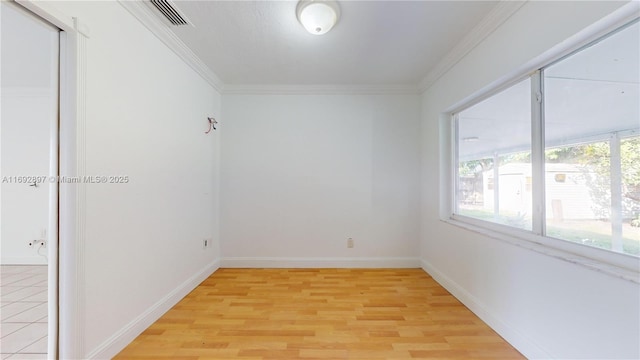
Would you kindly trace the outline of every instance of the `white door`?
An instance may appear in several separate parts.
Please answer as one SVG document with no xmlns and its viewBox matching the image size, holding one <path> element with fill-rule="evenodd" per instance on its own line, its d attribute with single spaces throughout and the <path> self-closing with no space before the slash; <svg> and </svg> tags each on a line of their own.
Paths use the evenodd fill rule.
<svg viewBox="0 0 640 360">
<path fill-rule="evenodd" d="M 57 209 L 58 139 L 59 69 L 59 30 L 16 4 L 2 0 L 0 4 L 0 85 L 0 178 L 2 182 L 0 194 L 0 263 L 3 267 L 11 265 L 43 265 L 50 285 L 52 277 L 57 275 L 57 232 L 58 216 Z M 36 347 L 45 354 L 55 348 L 56 328 L 56 291 L 49 286 L 48 297 L 48 319 L 53 319 L 48 325 L 49 340 L 41 338 Z M 30 320 L 26 314 L 23 319 Z"/>
</svg>

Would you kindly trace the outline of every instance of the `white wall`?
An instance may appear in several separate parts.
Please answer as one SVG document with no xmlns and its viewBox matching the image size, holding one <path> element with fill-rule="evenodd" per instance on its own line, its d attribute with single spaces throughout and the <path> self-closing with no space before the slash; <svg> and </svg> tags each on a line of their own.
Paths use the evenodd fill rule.
<svg viewBox="0 0 640 360">
<path fill-rule="evenodd" d="M 223 266 L 417 266 L 419 203 L 417 195 L 419 188 L 419 97 L 414 95 L 223 95 L 223 127 L 221 200 L 222 246 Z M 353 238 L 355 245 L 351 250 L 346 247 L 348 237 Z"/>
<path fill-rule="evenodd" d="M 54 4 L 61 13 L 78 18 L 91 31 L 87 43 L 86 175 L 120 175 L 130 177 L 128 184 L 88 184 L 86 190 L 86 233 L 84 259 L 85 263 L 84 312 L 78 315 L 83 319 L 83 357 L 107 358 L 114 355 L 176 300 L 194 285 L 193 281 L 208 275 L 215 270 L 219 256 L 218 216 L 219 134 L 214 132 L 206 136 L 207 116 L 220 116 L 220 94 L 116 2 L 58 2 Z M 213 238 L 213 247 L 204 250 L 202 241 L 206 238 Z"/>
<path fill-rule="evenodd" d="M 50 118 L 57 115 L 51 105 L 54 98 L 47 91 L 38 96 L 34 92 L 26 91 L 19 93 L 8 94 L 7 89 L 3 89 L 2 98 L 2 173 L 0 177 L 6 181 L 2 183 L 1 248 L 0 264 L 33 265 L 47 264 L 47 249 L 39 246 L 29 247 L 27 243 L 47 239 L 48 215 L 49 160 Z M 38 186 L 33 188 L 32 183 L 14 182 L 28 177 L 31 178 L 38 177 Z M 43 178 L 44 182 L 39 181 Z"/>
<path fill-rule="evenodd" d="M 2 67 L 0 99 L 1 145 L 2 152 L 0 177 L 2 181 L 0 264 L 46 264 L 47 247 L 28 247 L 28 242 L 47 239 L 49 200 L 49 165 L 52 125 L 57 118 L 58 33 L 56 29 L 33 17 L 18 7 L 2 1 L 0 54 Z M 22 181 L 33 180 L 38 186 Z"/>
<path fill-rule="evenodd" d="M 423 267 L 528 357 L 537 358 L 561 358 L 634 359 L 640 357 L 640 290 L 638 284 L 484 236 L 440 221 L 441 207 L 449 198 L 447 175 L 443 170 L 448 160 L 442 131 L 448 123 L 441 121 L 452 106 L 500 78 L 512 76 L 519 67 L 618 8 L 622 3 L 608 2 L 528 2 L 515 14 L 456 65 L 423 95 L 422 119 L 422 257 Z"/>
</svg>

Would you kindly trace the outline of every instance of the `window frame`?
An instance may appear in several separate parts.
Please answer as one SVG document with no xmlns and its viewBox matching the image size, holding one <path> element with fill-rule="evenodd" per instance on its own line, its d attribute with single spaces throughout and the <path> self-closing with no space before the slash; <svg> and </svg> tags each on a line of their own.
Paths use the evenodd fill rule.
<svg viewBox="0 0 640 360">
<path fill-rule="evenodd" d="M 449 223 L 486 236 L 580 265 L 640 284 L 640 257 L 632 255 L 552 237 L 546 235 L 545 173 L 545 150 L 544 113 L 544 71 L 549 67 L 602 41 L 631 26 L 640 22 L 640 17 L 637 15 L 620 19 L 604 29 L 590 36 L 572 48 L 537 64 L 533 71 L 523 72 L 518 76 L 506 81 L 489 91 L 459 105 L 455 109 L 444 114 L 450 124 L 447 130 L 449 134 L 449 176 L 451 176 L 450 202 L 448 214 L 442 220 Z M 532 230 L 526 230 L 459 214 L 459 190 L 460 186 L 459 167 L 459 113 L 527 79 L 531 78 L 531 142 L 532 190 Z M 639 135 L 640 131 L 627 131 L 618 133 L 619 140 Z"/>
</svg>

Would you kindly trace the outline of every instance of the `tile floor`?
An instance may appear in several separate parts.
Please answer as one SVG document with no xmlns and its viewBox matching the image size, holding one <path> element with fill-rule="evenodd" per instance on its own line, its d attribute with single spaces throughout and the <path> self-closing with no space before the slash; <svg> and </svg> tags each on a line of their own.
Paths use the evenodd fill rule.
<svg viewBox="0 0 640 360">
<path fill-rule="evenodd" d="M 0 335 L 0 359 L 47 359 L 47 265 L 0 265 L 0 316 L 1 320 Z"/>
</svg>

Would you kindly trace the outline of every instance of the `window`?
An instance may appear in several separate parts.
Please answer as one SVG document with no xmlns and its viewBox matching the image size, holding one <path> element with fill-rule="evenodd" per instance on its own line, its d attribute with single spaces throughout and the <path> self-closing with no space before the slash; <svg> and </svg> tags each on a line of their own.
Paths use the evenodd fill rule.
<svg viewBox="0 0 640 360">
<path fill-rule="evenodd" d="M 531 191 L 527 191 L 527 178 L 531 176 L 531 85 L 529 78 L 457 114 L 457 136 L 459 165 L 458 170 L 458 213 L 470 217 L 531 230 L 532 214 Z M 485 132 L 492 127 L 495 131 Z"/>
<path fill-rule="evenodd" d="M 476 224 L 492 223 L 522 230 L 550 238 L 558 239 L 640 257 L 640 58 L 640 26 L 637 20 L 579 51 L 541 69 L 534 74 L 504 90 L 453 114 L 455 125 L 455 153 L 456 186 L 453 217 Z"/>
</svg>

